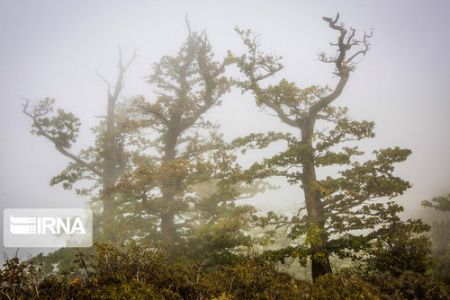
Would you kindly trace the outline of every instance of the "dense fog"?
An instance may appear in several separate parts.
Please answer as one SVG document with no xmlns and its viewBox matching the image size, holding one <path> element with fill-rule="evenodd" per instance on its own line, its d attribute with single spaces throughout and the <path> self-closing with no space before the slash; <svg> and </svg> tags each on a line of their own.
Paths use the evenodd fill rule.
<svg viewBox="0 0 450 300">
<path fill-rule="evenodd" d="M 47 97 L 56 99 L 55 106 L 73 113 L 81 119 L 81 132 L 71 151 L 77 153 L 95 142 L 95 135 L 91 130 L 105 115 L 107 99 L 107 81 L 113 83 L 118 75 L 117 64 L 120 51 L 125 62 L 137 53 L 126 74 L 119 102 L 141 95 L 150 102 L 157 98 L 155 87 L 146 83 L 155 63 L 164 55 L 175 55 L 188 35 L 187 20 L 192 31 L 206 33 L 217 60 L 221 60 L 230 51 L 239 55 L 246 50 L 234 28 L 249 29 L 258 34 L 261 50 L 271 55 L 282 56 L 283 69 L 264 84 L 274 84 L 284 78 L 301 88 L 313 85 L 327 85 L 333 89 L 338 81 L 332 65 L 319 62 L 318 53 L 333 51 L 329 43 L 335 41 L 336 35 L 322 20 L 323 16 L 334 18 L 337 12 L 345 25 L 356 29 L 358 35 L 374 30 L 369 51 L 358 59 L 358 63 L 336 105 L 349 107 L 348 114 L 352 119 L 375 121 L 375 138 L 358 143 L 368 159 L 374 149 L 397 146 L 410 149 L 413 153 L 406 161 L 396 165 L 395 174 L 411 183 L 412 187 L 395 200 L 406 208 L 401 217 L 424 217 L 426 221 L 441 217 L 438 212 L 432 217 L 420 204 L 424 200 L 450 192 L 450 124 L 448 117 L 450 110 L 450 61 L 446 58 L 450 52 L 450 4 L 445 1 L 282 1 L 131 1 L 65 1 L 0 1 L 0 164 L 0 208 L 77 208 L 89 205 L 91 197 L 78 196 L 72 191 L 64 190 L 60 185 L 49 186 L 51 178 L 61 172 L 70 160 L 58 152 L 49 140 L 31 135 L 31 120 L 21 112 L 26 98 L 35 103 Z M 276 131 L 299 134 L 279 120 L 270 109 L 256 106 L 253 95 L 233 86 L 221 99 L 221 105 L 213 107 L 204 114 L 205 119 L 218 125 L 225 142 L 253 133 Z M 261 215 L 270 210 L 282 214 L 294 214 L 304 203 L 302 188 L 279 177 L 274 177 L 266 180 L 276 187 L 241 201 L 256 207 Z M 281 149 L 279 143 L 267 149 L 238 154 L 238 161 L 245 168 L 260 159 Z M 53 249 L 25 249 L 17 253 L 23 258 Z M 331 167 L 318 171 L 318 178 L 333 174 L 338 170 Z M 237 68 L 232 66 L 226 72 L 233 78 L 243 78 Z M 8 256 L 13 256 L 18 249 L 2 248 Z"/>
</svg>

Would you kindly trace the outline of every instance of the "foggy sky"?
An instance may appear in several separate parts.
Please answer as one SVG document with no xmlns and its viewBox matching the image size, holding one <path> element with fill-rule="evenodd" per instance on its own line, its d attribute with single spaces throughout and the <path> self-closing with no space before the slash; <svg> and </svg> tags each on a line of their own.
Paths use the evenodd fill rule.
<svg viewBox="0 0 450 300">
<path fill-rule="evenodd" d="M 301 87 L 313 84 L 334 84 L 336 79 L 331 76 L 333 69 L 318 62 L 316 53 L 330 50 L 328 43 L 337 37 L 320 18 L 341 12 L 341 21 L 359 30 L 375 29 L 371 50 L 358 66 L 337 104 L 349 107 L 349 115 L 358 120 L 366 119 L 376 122 L 376 138 L 365 144 L 363 148 L 371 151 L 377 148 L 396 145 L 412 149 L 413 154 L 406 162 L 398 166 L 397 173 L 414 184 L 400 200 L 412 216 L 422 200 L 450 191 L 450 123 L 448 119 L 450 111 L 450 1 L 347 1 L 58 1 L 1 1 L 0 7 L 0 208 L 39 207 L 80 207 L 87 201 L 59 187 L 49 187 L 49 180 L 63 169 L 68 161 L 56 151 L 50 142 L 30 134 L 30 121 L 21 112 L 21 96 L 37 100 L 47 97 L 57 98 L 56 105 L 74 113 L 81 118 L 83 126 L 76 149 L 80 149 L 92 143 L 93 137 L 89 130 L 98 120 L 95 116 L 103 115 L 106 103 L 106 87 L 96 74 L 97 71 L 112 81 L 115 77 L 118 44 L 122 47 L 125 59 L 135 48 L 139 56 L 127 74 L 123 97 L 141 94 L 152 100 L 153 88 L 145 84 L 145 76 L 150 74 L 151 64 L 166 54 L 175 54 L 186 36 L 184 17 L 188 16 L 194 30 L 206 29 L 218 59 L 229 49 L 239 54 L 243 49 L 233 27 L 248 28 L 260 33 L 262 48 L 267 52 L 283 56 L 284 69 L 278 77 L 294 81 Z M 253 132 L 287 129 L 277 119 L 256 108 L 250 95 L 241 95 L 239 91 L 233 91 L 224 98 L 222 107 L 212 109 L 207 118 L 219 123 L 227 139 Z M 259 198 L 259 205 L 266 208 L 289 211 L 298 207 L 302 197 L 298 188 L 286 186 L 281 190 L 269 192 Z"/>
</svg>

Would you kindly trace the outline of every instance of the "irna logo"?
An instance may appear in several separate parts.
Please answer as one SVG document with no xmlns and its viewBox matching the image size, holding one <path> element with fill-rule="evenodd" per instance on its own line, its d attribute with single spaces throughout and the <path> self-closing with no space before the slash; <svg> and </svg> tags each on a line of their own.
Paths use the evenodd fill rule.
<svg viewBox="0 0 450 300">
<path fill-rule="evenodd" d="M 83 224 L 81 217 L 67 217 L 63 218 L 59 217 L 16 217 L 10 216 L 10 232 L 13 234 L 59 234 L 63 233 L 68 234 L 87 234 Z"/>
<path fill-rule="evenodd" d="M 5 209 L 3 216 L 4 218 L 3 223 L 4 247 L 90 247 L 92 244 L 92 211 L 89 209 Z"/>
</svg>

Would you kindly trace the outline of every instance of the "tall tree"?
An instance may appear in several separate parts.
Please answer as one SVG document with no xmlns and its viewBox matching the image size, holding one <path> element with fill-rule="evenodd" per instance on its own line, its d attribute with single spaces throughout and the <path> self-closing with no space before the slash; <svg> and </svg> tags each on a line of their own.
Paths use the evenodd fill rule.
<svg viewBox="0 0 450 300">
<path fill-rule="evenodd" d="M 204 114 L 213 107 L 219 105 L 222 97 L 230 88 L 231 82 L 224 74 L 227 61 L 215 61 L 208 38 L 205 33 L 191 32 L 188 24 L 188 38 L 175 56 L 165 56 L 153 66 L 153 71 L 147 82 L 155 86 L 157 98 L 153 101 L 148 101 L 142 96 L 135 97 L 130 112 L 128 126 L 131 134 L 133 130 L 146 137 L 142 151 L 135 157 L 136 167 L 134 171 L 127 174 L 117 187 L 125 196 L 126 202 L 142 203 L 143 212 L 157 217 L 160 237 L 166 245 L 170 246 L 179 241 L 184 228 L 190 226 L 186 217 L 193 208 L 195 196 L 190 188 L 199 183 L 207 181 L 227 172 L 231 172 L 236 167 L 233 158 L 223 151 L 223 143 L 216 131 L 216 126 L 204 119 Z"/>
<path fill-rule="evenodd" d="M 105 80 L 107 87 L 107 97 L 106 114 L 96 130 L 97 134 L 96 145 L 83 150 L 77 155 L 70 151 L 72 144 L 76 142 L 81 124 L 80 119 L 72 113 L 60 109 L 54 110 L 55 99 L 46 98 L 35 105 L 30 107 L 30 102 L 27 98 L 23 106 L 23 113 L 32 120 L 32 133 L 38 136 L 42 136 L 53 143 L 57 151 L 71 160 L 68 166 L 59 174 L 51 179 L 51 185 L 62 184 L 65 189 L 73 189 L 75 183 L 85 180 L 93 181 L 93 185 L 88 188 L 75 188 L 78 194 L 87 194 L 100 186 L 100 196 L 103 206 L 103 222 L 110 224 L 115 214 L 117 203 L 114 196 L 110 191 L 115 185 L 125 167 L 126 161 L 123 144 L 123 135 L 117 120 L 117 105 L 123 89 L 125 74 L 136 56 L 135 53 L 127 62 L 123 62 L 122 54 L 119 48 L 118 75 L 114 85 Z M 108 228 L 108 224 L 103 227 Z"/>
<path fill-rule="evenodd" d="M 320 61 L 334 66 L 334 74 L 338 79 L 337 84 L 332 88 L 315 85 L 302 88 L 284 79 L 277 84 L 265 87 L 261 84 L 283 68 L 279 57 L 266 55 L 259 50 L 259 42 L 250 31 L 237 30 L 248 52 L 240 56 L 231 56 L 245 77 L 239 84 L 244 91 L 251 91 L 255 96 L 257 104 L 274 112 L 281 122 L 296 130 L 296 134 L 277 133 L 255 134 L 235 140 L 235 146 L 247 148 L 263 148 L 275 141 L 286 141 L 287 150 L 255 164 L 243 175 L 248 180 L 271 176 L 284 176 L 293 184 L 298 184 L 302 187 L 306 211 L 304 215 L 302 208 L 290 218 L 279 218 L 272 214 L 262 219 L 262 224 L 272 224 L 285 225 L 290 228 L 289 235 L 293 240 L 304 236 L 304 242 L 292 247 L 283 248 L 277 253 L 284 257 L 308 255 L 312 262 L 312 276 L 315 281 L 319 276 L 332 272 L 329 255 L 347 256 L 361 249 L 382 232 L 382 227 L 398 219 L 397 213 L 403 209 L 391 201 L 385 201 L 403 193 L 409 187 L 409 183 L 393 175 L 393 164 L 404 161 L 411 152 L 405 149 L 392 148 L 375 151 L 375 159 L 360 163 L 355 157 L 364 153 L 355 146 L 346 146 L 347 142 L 374 137 L 372 122 L 351 120 L 345 115 L 348 109 L 332 106 L 342 93 L 356 65 L 356 60 L 368 53 L 371 34 L 364 34 L 361 39 L 357 38 L 355 29 L 345 27 L 339 20 L 339 13 L 334 19 L 325 17 L 323 19 L 338 36 L 337 41 L 330 44 L 337 49 L 336 54 L 331 56 L 324 53 L 319 54 Z M 316 175 L 318 167 L 338 166 L 338 176 L 331 175 L 321 179 Z"/>
</svg>

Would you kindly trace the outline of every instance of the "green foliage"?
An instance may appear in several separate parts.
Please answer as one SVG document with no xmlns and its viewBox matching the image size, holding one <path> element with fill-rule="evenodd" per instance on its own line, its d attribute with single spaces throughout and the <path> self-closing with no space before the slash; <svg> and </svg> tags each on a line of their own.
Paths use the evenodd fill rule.
<svg viewBox="0 0 450 300">
<path fill-rule="evenodd" d="M 369 283 L 356 274 L 353 274 L 345 270 L 344 272 L 336 274 L 330 274 L 320 277 L 313 287 L 310 294 L 310 299 L 324 299 L 322 300 L 331 299 L 381 299 L 381 294 L 375 285 Z"/>
<path fill-rule="evenodd" d="M 47 135 L 48 138 L 54 142 L 56 147 L 69 148 L 75 142 L 78 135 L 80 126 L 81 124 L 79 119 L 74 115 L 61 109 L 57 109 L 55 114 L 53 104 L 54 106 L 55 99 L 46 98 L 33 108 L 32 114 L 34 117 L 32 127 L 32 133 L 36 135 Z"/>
<path fill-rule="evenodd" d="M 450 194 L 446 196 L 435 197 L 428 201 L 427 199 L 421 203 L 425 207 L 430 207 L 435 209 L 434 217 L 438 218 L 440 219 L 433 219 L 431 230 L 431 238 L 433 243 L 434 269 L 433 269 L 435 276 L 447 283 L 450 284 L 450 230 L 449 232 L 450 224 L 450 214 L 447 213 L 450 211 Z"/>
<path fill-rule="evenodd" d="M 427 207 L 431 207 L 437 210 L 445 212 L 446 211 L 450 211 L 450 194 L 449 194 L 445 196 L 435 197 L 430 200 L 424 200 L 422 203 L 423 206 Z"/>
<path fill-rule="evenodd" d="M 339 15 L 334 19 L 324 18 L 325 22 L 338 34 L 337 43 L 330 43 L 337 48 L 336 56 L 321 55 L 319 59 L 334 66 L 339 82 L 333 87 L 313 85 L 301 88 L 294 83 L 284 79 L 275 84 L 262 84 L 282 70 L 281 57 L 266 55 L 261 51 L 258 39 L 251 31 L 236 29 L 247 51 L 241 55 L 229 55 L 244 76 L 238 83 L 243 92 L 249 91 L 254 93 L 256 104 L 272 111 L 284 123 L 297 132 L 293 134 L 268 132 L 250 135 L 236 139 L 231 145 L 244 152 L 249 149 L 263 149 L 276 142 L 284 142 L 285 149 L 254 164 L 240 174 L 239 179 L 251 182 L 255 179 L 283 176 L 289 183 L 302 187 L 304 191 L 305 206 L 289 216 L 277 216 L 271 214 L 260 219 L 259 225 L 268 226 L 269 230 L 282 228 L 287 231 L 287 236 L 293 240 L 292 244 L 282 249 L 270 251 L 267 256 L 280 258 L 293 257 L 298 258 L 308 256 L 324 265 L 328 264 L 328 255 L 337 255 L 341 257 L 350 257 L 367 248 L 377 239 L 383 228 L 399 220 L 398 214 L 403 208 L 394 203 L 391 199 L 404 193 L 410 183 L 394 175 L 394 165 L 406 160 L 412 151 L 395 147 L 374 151 L 374 158 L 364 162 L 358 158 L 365 153 L 354 143 L 361 140 L 374 137 L 374 122 L 351 120 L 347 115 L 347 108 L 335 106 L 333 102 L 340 96 L 355 66 L 353 59 L 360 55 L 365 55 L 369 48 L 370 34 L 364 34 L 361 39 L 355 38 L 355 30 L 338 23 Z M 335 174 L 322 178 L 316 178 L 317 170 L 322 167 L 332 167 L 336 170 Z M 321 272 L 325 273 L 330 272 L 330 268 L 325 266 Z"/>
<path fill-rule="evenodd" d="M 302 288 L 310 287 L 307 283 L 302 283 L 291 278 L 288 274 L 277 272 L 273 265 L 255 257 L 243 257 L 234 264 L 213 268 L 207 268 L 199 262 L 188 260 L 170 260 L 157 249 L 131 245 L 124 247 L 114 247 L 104 244 L 97 245 L 95 254 L 79 254 L 76 261 L 79 270 L 75 273 L 64 277 L 53 275 L 44 276 L 37 265 L 30 262 L 21 263 L 16 259 L 8 260 L 0 274 L 2 282 L 1 289 L 3 296 L 15 299 L 53 298 L 60 299 L 195 299 L 210 299 L 214 298 L 231 299 L 291 299 L 300 297 Z"/>
<path fill-rule="evenodd" d="M 236 260 L 238 253 L 251 246 L 253 242 L 247 232 L 250 230 L 249 225 L 252 220 L 252 216 L 255 212 L 254 207 L 247 205 L 236 205 L 233 201 L 219 200 L 216 198 L 222 194 L 217 193 L 211 196 L 201 199 L 196 207 L 200 216 L 196 225 L 192 229 L 183 248 L 184 255 L 191 258 L 202 260 L 208 265 L 215 265 Z"/>
<path fill-rule="evenodd" d="M 431 238 L 433 242 L 433 246 L 434 262 L 435 265 L 433 270 L 435 275 L 442 280 L 448 284 L 450 284 L 450 234 L 449 230 L 450 226 L 450 220 L 444 221 L 436 221 L 432 223 Z"/>
<path fill-rule="evenodd" d="M 366 281 L 378 287 L 382 296 L 379 298 L 388 300 L 395 299 L 427 299 L 431 300 L 438 299 L 449 299 L 450 295 L 450 289 L 435 277 L 428 275 L 419 274 L 411 271 L 406 271 L 398 276 L 395 276 L 389 272 L 373 274 L 366 279 Z"/>
<path fill-rule="evenodd" d="M 369 270 L 375 270 L 383 272 L 389 272 L 394 275 L 399 275 L 406 271 L 422 274 L 426 273 L 431 267 L 431 243 L 427 235 L 423 235 L 431 228 L 420 220 L 410 220 L 406 222 L 395 222 L 388 227 L 383 229 L 383 233 L 378 236 L 378 240 L 373 243 L 373 248 L 368 251 L 370 256 L 367 261 Z"/>
<path fill-rule="evenodd" d="M 5 296 L 11 298 L 18 299 L 22 299 L 29 298 L 37 296 L 33 282 L 37 282 L 41 274 L 36 266 L 24 263 L 20 263 L 17 257 L 15 257 L 6 261 L 1 271 L 0 276 L 0 280 L 2 283 L 2 287 L 1 291 L 2 295 L 2 299 Z"/>
<path fill-rule="evenodd" d="M 120 195 L 123 200 L 120 208 L 122 215 L 127 215 L 126 219 L 142 218 L 155 220 L 159 231 L 156 235 L 150 230 L 146 232 L 141 230 L 138 234 L 139 238 L 148 239 L 149 235 L 173 247 L 175 242 L 181 244 L 192 229 L 198 227 L 198 217 L 195 208 L 200 202 L 206 202 L 194 191 L 197 185 L 209 182 L 212 186 L 238 168 L 235 162 L 235 157 L 224 151 L 224 143 L 215 125 L 204 120 L 204 114 L 211 108 L 220 104 L 221 98 L 230 88 L 230 81 L 224 74 L 227 61 L 216 61 L 206 34 L 199 34 L 189 29 L 189 35 L 176 55 L 162 57 L 158 63 L 154 64 L 148 83 L 156 86 L 156 99 L 150 101 L 141 96 L 135 98 L 128 109 L 129 117 L 125 122 L 130 132 L 151 138 L 144 141 L 146 150 L 135 155 L 133 167 L 119 181 L 114 191 Z M 216 202 L 217 205 L 234 200 L 237 195 L 228 193 L 230 197 Z M 143 229 L 139 225 L 136 230 Z"/>
<path fill-rule="evenodd" d="M 7 260 L 0 272 L 0 293 L 4 299 L 223 299 L 287 299 L 449 299 L 449 288 L 435 277 L 410 271 L 406 271 L 395 275 L 390 272 L 373 271 L 362 275 L 357 270 L 345 269 L 335 274 L 330 274 L 320 277 L 314 284 L 296 279 L 285 273 L 279 271 L 274 264 L 259 256 L 241 254 L 231 262 L 215 265 L 205 265 L 202 260 L 181 258 L 175 259 L 168 258 L 162 251 L 157 248 L 132 244 L 124 246 L 113 246 L 105 244 L 97 244 L 93 253 L 77 253 L 74 263 L 77 267 L 64 274 L 53 274 L 46 272 L 36 260 L 21 262 L 16 258 Z"/>
<path fill-rule="evenodd" d="M 372 157 L 364 160 L 358 142 L 375 136 L 373 122 L 352 120 L 347 114 L 347 108 L 334 105 L 355 68 L 355 58 L 368 52 L 370 35 L 357 39 L 355 30 L 338 23 L 339 16 L 323 20 L 338 34 L 336 56 L 319 54 L 320 61 L 331 64 L 338 81 L 334 87 L 314 85 L 303 87 L 285 79 L 275 83 L 260 84 L 282 70 L 281 57 L 263 54 L 258 40 L 251 32 L 237 29 L 248 52 L 238 56 L 230 52 L 225 59 L 216 60 L 206 33 L 192 32 L 188 24 L 188 37 L 175 55 L 162 57 L 154 66 L 147 82 L 156 89 L 153 100 L 140 96 L 118 103 L 126 67 L 120 60 L 117 84 L 113 91 L 108 85 L 107 117 L 95 127 L 96 144 L 76 154 L 69 152 L 79 133 L 80 120 L 71 113 L 53 109 L 55 100 L 46 98 L 33 107 L 25 103 L 23 111 L 32 121 L 32 132 L 49 140 L 61 154 L 71 159 L 67 167 L 50 181 L 52 185 L 61 184 L 64 189 L 73 189 L 80 195 L 90 195 L 94 205 L 98 199 L 103 205 L 103 218 L 95 215 L 96 241 L 114 241 L 117 245 L 99 244 L 93 249 L 60 249 L 46 256 L 39 255 L 23 263 L 16 258 L 7 260 L 0 272 L 2 298 L 18 299 L 299 299 L 447 299 L 449 294 L 441 280 L 449 283 L 450 247 L 447 223 L 434 225 L 435 255 L 439 258 L 433 273 L 429 238 L 425 234 L 430 228 L 419 220 L 402 221 L 399 215 L 404 209 L 393 201 L 410 187 L 410 183 L 395 175 L 395 166 L 407 159 L 412 151 L 397 147 L 375 150 Z M 279 120 L 290 127 L 291 132 L 252 133 L 226 144 L 216 125 L 206 120 L 205 113 L 219 105 L 233 85 L 254 94 L 256 104 L 275 113 Z M 271 186 L 262 180 L 277 176 L 303 189 L 305 206 L 285 215 L 272 212 L 260 216 L 252 205 L 240 203 Z M 250 150 L 263 150 L 275 143 L 285 148 L 243 170 L 237 161 Z M 311 267 L 314 284 L 280 271 L 279 260 Z M 359 260 L 360 270 L 346 270 L 331 275 L 330 255 L 334 259 Z M 449 211 L 449 195 L 424 201 L 423 205 L 442 211 Z M 241 80 L 231 79 L 225 71 L 233 63 L 245 77 Z M 318 179 L 319 168 L 326 168 L 328 176 Z M 267 251 L 252 253 L 259 246 Z M 278 243 L 270 243 L 278 236 Z"/>
</svg>

